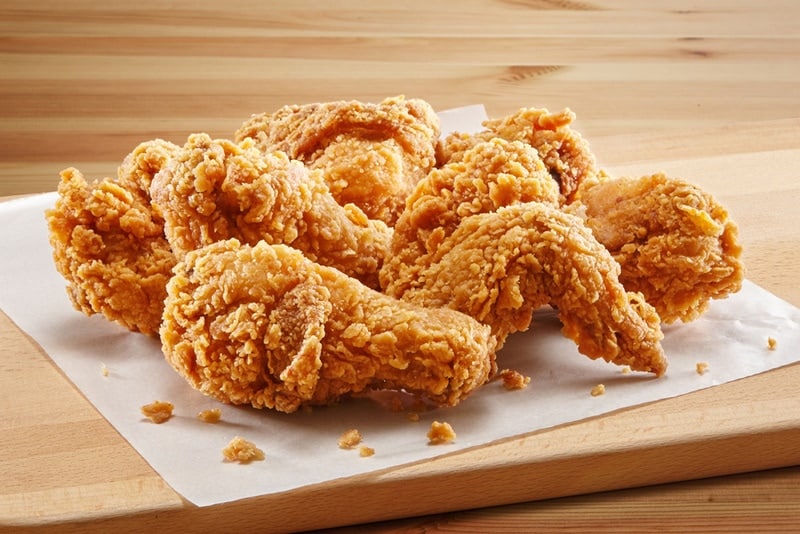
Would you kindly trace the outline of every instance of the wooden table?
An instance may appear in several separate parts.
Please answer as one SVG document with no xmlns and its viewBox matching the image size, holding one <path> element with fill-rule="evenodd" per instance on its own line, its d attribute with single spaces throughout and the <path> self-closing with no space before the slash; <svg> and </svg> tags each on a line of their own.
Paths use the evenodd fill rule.
<svg viewBox="0 0 800 534">
<path fill-rule="evenodd" d="M 619 175 L 667 170 L 714 191 L 740 224 L 749 278 L 795 305 L 800 305 L 800 209 L 800 3 L 790 0 L 705 2 L 617 0 L 511 2 L 479 0 L 452 2 L 210 2 L 50 2 L 6 0 L 0 8 L 0 196 L 54 190 L 59 169 L 73 164 L 92 177 L 111 176 L 122 157 L 140 141 L 157 137 L 179 142 L 196 130 L 227 138 L 251 114 L 295 103 L 351 98 L 372 101 L 396 94 L 425 98 L 438 110 L 482 102 L 493 117 L 524 107 L 572 108 L 602 164 Z M 379 532 L 642 531 L 792 531 L 800 528 L 800 366 L 796 365 L 726 385 L 420 465 L 273 497 L 200 510 L 184 502 L 102 418 L 29 338 L 2 316 L 0 320 L 0 531 L 63 532 L 145 531 L 296 530 L 396 519 L 366 527 Z M 650 430 L 647 440 L 619 439 L 644 423 Z"/>
</svg>

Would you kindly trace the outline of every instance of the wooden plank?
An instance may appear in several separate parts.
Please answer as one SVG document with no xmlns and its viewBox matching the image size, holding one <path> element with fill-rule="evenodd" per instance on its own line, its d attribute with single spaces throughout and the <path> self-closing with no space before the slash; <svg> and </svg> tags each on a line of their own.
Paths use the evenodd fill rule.
<svg viewBox="0 0 800 534">
<path fill-rule="evenodd" d="M 0 323 L 0 343 L 6 352 L 22 357 L 0 360 L 2 376 L 17 387 L 2 388 L 2 405 L 18 403 L 27 409 L 0 419 L 0 435 L 5 447 L 22 447 L 23 456 L 4 455 L 0 469 L 13 480 L 0 489 L 0 509 L 5 511 L 4 521 L 62 529 L 73 522 L 74 529 L 109 528 L 124 531 L 165 525 L 202 530 L 257 523 L 266 530 L 314 528 L 592 492 L 791 465 L 800 461 L 800 400 L 795 391 L 800 379 L 800 364 L 725 385 L 421 463 L 382 472 L 335 481 L 280 494 L 200 509 L 187 504 L 170 490 L 49 363 L 46 357 L 6 321 Z M 722 174 L 730 177 L 725 197 L 737 202 L 737 213 L 746 246 L 751 243 L 771 257 L 778 250 L 784 261 L 751 263 L 749 277 L 798 305 L 800 298 L 793 281 L 799 259 L 796 244 L 800 239 L 800 224 L 784 224 L 800 196 L 800 185 L 791 179 L 794 166 L 782 165 L 757 182 L 741 175 L 768 163 L 775 155 L 774 147 L 798 157 L 790 148 L 800 129 L 797 121 L 751 123 L 747 128 L 720 128 L 678 138 L 694 147 L 680 165 L 718 171 L 703 174 L 704 183 L 721 185 Z M 625 141 L 623 137 L 599 138 L 597 143 L 609 163 L 636 168 L 675 164 L 676 137 L 654 133 L 627 140 L 638 148 L 635 158 L 613 149 Z M 774 209 L 775 218 L 764 218 L 759 198 L 773 204 L 777 198 L 786 200 Z M 87 442 L 81 429 L 90 429 L 101 443 Z M 739 157 L 729 168 L 719 164 L 720 157 Z M 743 141 L 755 134 L 765 140 L 749 145 Z M 74 467 L 55 476 L 68 458 Z M 455 493 L 446 490 L 455 487 L 472 489 Z M 43 390 L 54 392 L 45 398 L 38 393 Z M 305 503 L 318 503 L 311 513 Z"/>
</svg>

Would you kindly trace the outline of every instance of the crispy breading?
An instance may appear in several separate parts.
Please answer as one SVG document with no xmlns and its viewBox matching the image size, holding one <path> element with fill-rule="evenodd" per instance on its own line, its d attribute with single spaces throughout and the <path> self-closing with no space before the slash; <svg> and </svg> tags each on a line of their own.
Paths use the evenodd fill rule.
<svg viewBox="0 0 800 534">
<path fill-rule="evenodd" d="M 550 113 L 547 109 L 531 108 L 522 108 L 516 112 L 500 119 L 487 120 L 483 124 L 484 130 L 474 134 L 454 133 L 441 140 L 437 147 L 437 162 L 440 166 L 448 162 L 459 160 L 466 151 L 477 143 L 496 137 L 511 141 L 522 141 L 535 148 L 552 177 L 559 186 L 561 204 L 568 204 L 574 200 L 581 183 L 598 172 L 596 161 L 587 141 L 576 131 L 569 126 L 575 119 L 575 114 L 568 108 L 556 113 Z"/>
<path fill-rule="evenodd" d="M 618 279 L 619 266 L 579 218 L 545 203 L 529 202 L 513 204 L 493 211 L 464 218 L 454 232 L 439 244 L 435 251 L 419 260 L 424 266 L 410 279 L 403 277 L 392 279 L 385 289 L 387 294 L 427 307 L 444 306 L 461 311 L 490 326 L 501 346 L 508 334 L 529 328 L 534 309 L 550 304 L 557 309 L 564 334 L 575 341 L 580 352 L 592 358 L 599 358 L 637 370 L 663 374 L 666 368 L 666 360 L 660 342 L 663 336 L 658 315 L 639 293 L 626 291 Z"/>
<path fill-rule="evenodd" d="M 163 225 L 137 192 L 132 192 L 109 178 L 89 184 L 78 169 L 70 168 L 63 171 L 58 189 L 59 197 L 54 207 L 46 212 L 50 241 L 56 268 L 68 282 L 67 292 L 75 308 L 89 315 L 99 313 L 131 330 L 153 335 L 158 332 L 166 291 L 166 285 L 176 260 L 163 233 Z"/>
<path fill-rule="evenodd" d="M 264 240 L 270 243 L 284 243 L 300 250 L 312 260 L 322 264 L 335 267 L 373 287 L 378 285 L 378 272 L 391 240 L 392 230 L 381 221 L 368 219 L 360 209 L 354 205 L 340 206 L 333 198 L 319 171 L 309 170 L 303 163 L 291 159 L 283 152 L 264 153 L 256 149 L 252 140 L 246 140 L 239 144 L 223 139 L 212 139 L 208 134 L 192 134 L 180 152 L 154 177 L 151 186 L 152 201 L 165 220 L 165 232 L 173 251 L 179 257 L 213 242 L 234 238 L 250 245 Z"/>
<path fill-rule="evenodd" d="M 161 332 L 163 351 L 171 365 L 196 388 L 223 401 L 292 412 L 304 405 L 329 404 L 349 394 L 378 389 L 395 389 L 417 394 L 443 405 L 454 405 L 489 379 L 495 371 L 495 341 L 488 328 L 468 316 L 450 309 L 427 309 L 411 303 L 398 300 L 371 289 L 338 270 L 316 264 L 294 248 L 260 242 L 251 247 L 231 238 L 188 253 L 178 265 L 170 282 Z"/>
<path fill-rule="evenodd" d="M 404 200 L 416 184 L 435 164 L 435 147 L 440 131 L 439 118 L 426 101 L 399 96 L 385 99 L 377 104 L 355 101 L 341 101 L 285 106 L 274 112 L 255 115 L 245 122 L 235 134 L 235 141 L 253 138 L 264 152 L 279 150 L 305 163 L 309 168 L 321 170 L 335 199 L 341 204 L 353 203 L 363 210 L 369 218 L 382 220 L 392 227 L 403 208 Z"/>
<path fill-rule="evenodd" d="M 434 252 L 449 235 L 453 233 L 464 217 L 478 213 L 493 211 L 502 206 L 519 202 L 538 201 L 553 204 L 558 202 L 558 187 L 550 178 L 540 158 L 533 148 L 519 141 L 511 142 L 496 138 L 489 141 L 476 143 L 464 152 L 458 160 L 433 170 L 420 182 L 407 200 L 406 208 L 395 227 L 390 252 L 380 276 L 383 288 L 391 284 L 393 293 L 402 294 L 401 280 L 412 282 L 425 264 L 425 258 Z"/>
<path fill-rule="evenodd" d="M 163 220 L 152 208 L 149 195 L 150 180 L 177 150 L 179 146 L 157 139 L 141 143 L 127 156 L 119 167 L 117 180 L 107 178 L 89 183 L 76 168 L 62 170 L 58 191 L 59 197 L 54 207 L 46 212 L 50 241 L 56 268 L 68 282 L 68 294 L 75 307 L 88 315 L 99 313 L 131 330 L 153 335 L 157 333 L 163 309 L 167 280 L 176 261 L 163 234 Z"/>
<path fill-rule="evenodd" d="M 710 300 L 723 298 L 740 289 L 744 276 L 737 225 L 729 219 L 727 211 L 711 195 L 695 185 L 660 173 L 638 178 L 609 178 L 586 183 L 580 194 L 580 200 L 567 209 L 583 216 L 587 225 L 621 266 L 620 280 L 628 290 L 641 292 L 649 303 L 655 307 L 664 322 L 691 321 L 707 310 Z"/>
</svg>

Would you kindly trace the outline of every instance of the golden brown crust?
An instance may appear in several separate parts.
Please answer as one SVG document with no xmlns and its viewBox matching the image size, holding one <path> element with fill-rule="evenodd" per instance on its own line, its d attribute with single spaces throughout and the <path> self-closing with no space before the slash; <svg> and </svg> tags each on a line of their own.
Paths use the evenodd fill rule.
<svg viewBox="0 0 800 534">
<path fill-rule="evenodd" d="M 166 285 L 176 260 L 164 235 L 162 223 L 138 193 L 133 193 L 114 181 L 106 179 L 89 184 L 77 168 L 62 170 L 56 205 L 46 213 L 54 261 L 57 269 L 68 282 L 68 294 L 75 307 L 88 315 L 99 313 L 131 330 L 151 334 L 157 333 L 166 295 Z"/>
<path fill-rule="evenodd" d="M 161 140 L 154 140 L 139 144 L 125 159 L 119 168 L 117 181 L 108 178 L 89 183 L 77 169 L 71 168 L 63 170 L 58 188 L 59 198 L 46 215 L 56 268 L 68 282 L 68 294 L 75 307 L 88 315 L 99 313 L 129 329 L 152 335 L 157 333 L 163 309 L 166 287 L 175 259 L 163 234 L 163 220 L 152 208 L 149 195 L 149 185 L 152 177 L 178 149 L 177 145 Z"/>
<path fill-rule="evenodd" d="M 525 142 L 535 149 L 543 161 L 551 176 L 559 186 L 561 204 L 571 203 L 575 198 L 581 183 L 598 173 L 595 158 L 586 140 L 569 126 L 575 120 L 575 115 L 569 108 L 556 113 L 550 113 L 547 109 L 531 108 L 523 108 L 503 118 L 485 121 L 483 131 L 473 135 L 459 133 L 451 134 L 437 145 L 437 161 L 439 165 L 459 160 L 466 151 L 477 143 L 496 137 L 511 141 Z"/>
<path fill-rule="evenodd" d="M 740 289 L 744 274 L 737 226 L 729 219 L 727 212 L 711 195 L 692 184 L 660 173 L 639 178 L 604 179 L 587 185 L 581 190 L 580 200 L 568 208 L 582 216 L 595 235 L 621 266 L 620 280 L 628 290 L 641 292 L 649 304 L 654 306 L 665 323 L 694 320 L 706 310 L 711 299 L 723 298 Z"/>
<path fill-rule="evenodd" d="M 500 346 L 511 332 L 528 329 L 534 310 L 548 304 L 555 307 L 563 324 L 562 332 L 576 343 L 583 354 L 660 375 L 666 370 L 666 362 L 660 342 L 663 337 L 658 314 L 638 293 L 627 292 L 618 279 L 619 266 L 579 218 L 544 203 L 528 202 L 499 208 L 495 211 L 464 218 L 454 232 L 420 262 L 424 267 L 411 279 L 401 277 L 390 281 L 386 288 L 387 294 L 428 307 L 446 306 L 463 312 L 490 326 Z"/>
<path fill-rule="evenodd" d="M 151 184 L 152 201 L 165 220 L 165 232 L 173 251 L 179 257 L 213 242 L 234 238 L 251 245 L 263 240 L 271 243 L 284 243 L 300 250 L 314 261 L 337 268 L 373 287 L 377 287 L 378 272 L 391 240 L 391 229 L 380 221 L 369 220 L 360 209 L 352 205 L 341 207 L 331 196 L 318 171 L 310 171 L 300 162 L 291 160 L 282 152 L 264 153 L 254 147 L 251 140 L 239 144 L 223 139 L 213 139 L 206 134 L 193 134 L 174 158 L 160 171 Z"/>
<path fill-rule="evenodd" d="M 335 198 L 340 204 L 353 203 L 363 210 L 369 218 L 379 219 L 392 226 L 403 207 L 404 199 L 415 185 L 435 164 L 435 145 L 440 132 L 438 117 L 426 101 L 399 96 L 386 99 L 376 104 L 353 101 L 342 101 L 286 106 L 274 112 L 255 115 L 243 124 L 235 134 L 235 140 L 254 139 L 260 149 L 266 152 L 277 150 L 285 152 L 292 158 L 302 161 L 310 168 L 321 170 Z"/>
<path fill-rule="evenodd" d="M 424 396 L 439 404 L 454 405 L 487 380 L 494 370 L 494 341 L 487 327 L 462 314 L 448 309 L 427 309 L 383 295 L 335 269 L 315 264 L 296 250 L 283 245 L 270 245 L 263 241 L 250 247 L 233 240 L 218 242 L 187 254 L 170 282 L 161 334 L 163 350 L 169 362 L 196 388 L 223 401 L 291 412 L 303 405 L 329 404 L 346 395 L 374 389 L 399 389 Z"/>
<path fill-rule="evenodd" d="M 391 249 L 380 277 L 383 288 L 392 284 L 392 294 L 402 294 L 401 280 L 412 281 L 425 265 L 425 258 L 436 250 L 457 228 L 462 218 L 475 214 L 489 212 L 510 204 L 535 201 L 557 204 L 558 188 L 550 178 L 538 154 L 527 144 L 494 138 L 471 146 L 458 159 L 432 171 L 419 183 L 406 202 L 406 208 L 395 226 Z"/>
</svg>

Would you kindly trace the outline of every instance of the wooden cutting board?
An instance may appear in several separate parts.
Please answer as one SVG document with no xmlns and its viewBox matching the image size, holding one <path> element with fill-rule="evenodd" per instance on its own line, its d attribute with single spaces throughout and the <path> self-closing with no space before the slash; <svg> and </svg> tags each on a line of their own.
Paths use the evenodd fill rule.
<svg viewBox="0 0 800 534">
<path fill-rule="evenodd" d="M 261 532 L 309 529 L 585 493 L 800 464 L 800 368 L 797 364 L 717 387 L 400 468 L 334 481 L 283 493 L 199 509 L 181 499 L 85 400 L 33 341 L 0 314 L 0 489 L 0 531 L 72 532 L 145 531 L 153 528 L 186 532 L 257 530 Z M 716 194 L 740 225 L 749 279 L 794 304 L 800 306 L 800 285 L 797 281 L 800 237 L 800 118 L 691 131 L 598 137 L 591 144 L 601 163 L 616 175 L 638 175 L 661 171 L 693 181 Z"/>
</svg>

